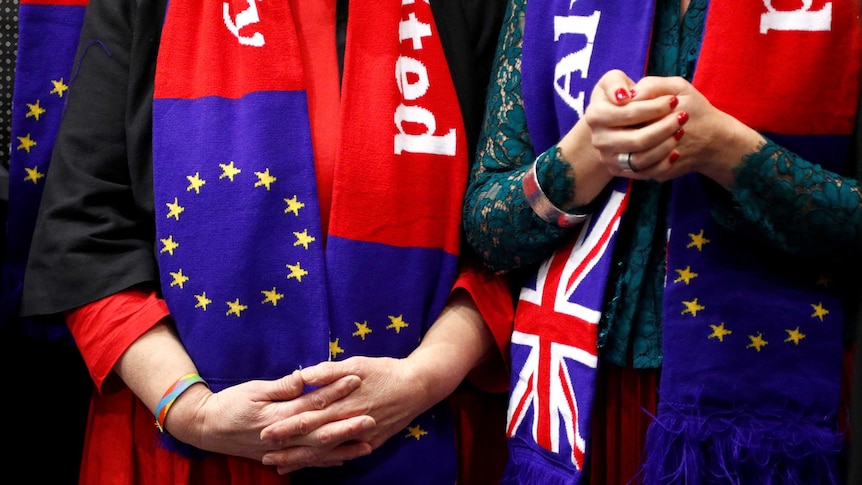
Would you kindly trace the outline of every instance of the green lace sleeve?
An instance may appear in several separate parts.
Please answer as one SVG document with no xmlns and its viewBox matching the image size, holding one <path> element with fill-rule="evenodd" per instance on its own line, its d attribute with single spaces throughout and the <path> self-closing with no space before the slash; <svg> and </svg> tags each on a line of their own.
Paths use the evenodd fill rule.
<svg viewBox="0 0 862 485">
<path fill-rule="evenodd" d="M 534 265 L 546 258 L 557 245 L 558 241 L 572 231 L 545 222 L 535 214 L 525 198 L 521 184 L 525 173 L 534 160 L 535 154 L 527 128 L 523 105 L 520 73 L 523 20 L 526 0 L 510 0 L 503 22 L 486 101 L 486 111 L 478 144 L 476 161 L 472 169 L 464 206 L 464 225 L 467 241 L 489 267 L 496 271 L 505 272 Z M 574 182 L 570 166 L 556 154 L 554 145 L 537 158 L 537 176 L 542 189 L 553 203 L 564 210 L 571 210 L 561 202 L 573 199 Z"/>
<path fill-rule="evenodd" d="M 845 262 L 850 258 L 858 258 L 858 244 L 862 222 L 862 197 L 857 179 L 838 175 L 808 161 L 768 140 L 759 151 L 746 156 L 734 173 L 735 181 L 731 190 L 732 202 L 718 207 L 714 214 L 721 223 L 731 228 L 745 232 L 763 243 L 800 257 L 817 259 L 828 258 Z"/>
</svg>

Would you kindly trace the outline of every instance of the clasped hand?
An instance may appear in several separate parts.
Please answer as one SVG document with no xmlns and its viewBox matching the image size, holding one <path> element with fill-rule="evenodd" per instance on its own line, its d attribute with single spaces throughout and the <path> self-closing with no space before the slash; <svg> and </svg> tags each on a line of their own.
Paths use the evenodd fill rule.
<svg viewBox="0 0 862 485">
<path fill-rule="evenodd" d="M 193 386 L 177 400 L 167 418 L 166 427 L 171 434 L 182 441 L 204 450 L 248 458 L 275 466 L 281 475 L 301 468 L 333 466 L 370 453 L 392 435 L 404 429 L 410 421 L 436 402 L 424 389 L 408 365 L 402 365 L 397 359 L 356 357 L 339 362 L 326 362 L 272 381 L 250 381 L 213 393 L 202 385 Z M 302 393 L 306 386 L 317 387 L 310 392 Z"/>
<path fill-rule="evenodd" d="M 620 70 L 613 70 L 605 74 L 595 86 L 584 118 L 591 130 L 591 143 L 600 154 L 601 162 L 612 175 L 640 179 L 668 180 L 690 172 L 699 172 L 725 184 L 730 173 L 729 168 L 738 163 L 741 156 L 757 148 L 757 142 L 763 140 L 757 133 L 732 116 L 714 107 L 701 92 L 683 78 L 647 76 L 636 83 Z"/>
</svg>

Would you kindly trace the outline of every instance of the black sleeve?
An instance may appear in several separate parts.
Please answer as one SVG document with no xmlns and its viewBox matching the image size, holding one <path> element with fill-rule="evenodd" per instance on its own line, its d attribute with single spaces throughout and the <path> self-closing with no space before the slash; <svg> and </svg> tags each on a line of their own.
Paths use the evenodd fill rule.
<svg viewBox="0 0 862 485">
<path fill-rule="evenodd" d="M 157 285 L 158 275 L 154 251 L 155 239 L 153 207 L 151 129 L 154 70 L 165 1 L 141 1 L 91 0 L 87 8 L 70 85 L 69 96 L 52 156 L 25 274 L 21 315 L 49 314 L 71 309 L 136 285 Z"/>
<path fill-rule="evenodd" d="M 470 161 L 474 158 L 476 145 L 484 111 L 485 96 L 490 80 L 491 67 L 506 5 L 506 0 L 440 0 L 431 2 L 431 6 L 457 94 L 465 125 Z"/>
</svg>

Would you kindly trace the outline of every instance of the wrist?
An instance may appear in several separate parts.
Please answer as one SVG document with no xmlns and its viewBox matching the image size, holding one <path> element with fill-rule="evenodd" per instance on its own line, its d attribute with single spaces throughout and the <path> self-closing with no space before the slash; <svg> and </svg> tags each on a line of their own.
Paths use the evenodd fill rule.
<svg viewBox="0 0 862 485">
<path fill-rule="evenodd" d="M 203 430 L 204 414 L 202 410 L 209 397 L 214 394 L 209 388 L 199 383 L 192 386 L 176 400 L 164 422 L 165 431 L 181 441 L 201 449 L 207 449 L 203 440 L 204 434 Z"/>
<path fill-rule="evenodd" d="M 189 405 L 201 401 L 202 397 L 210 393 L 207 382 L 198 374 L 194 372 L 182 376 L 166 389 L 158 403 L 154 412 L 156 420 L 155 424 L 160 432 L 167 433 L 167 425 L 169 416 L 173 431 L 177 431 L 186 428 L 178 424 L 188 422 L 188 419 L 181 419 L 189 415 L 188 410 L 199 407 Z M 171 433 L 178 437 L 176 433 Z"/>
<path fill-rule="evenodd" d="M 417 383 L 425 397 L 423 401 L 429 406 L 441 401 L 451 394 L 463 379 L 467 371 L 462 371 L 458 366 L 439 366 L 440 361 L 452 362 L 450 356 L 431 351 L 431 349 L 425 350 L 417 349 L 402 361 L 409 371 L 411 380 Z"/>
</svg>

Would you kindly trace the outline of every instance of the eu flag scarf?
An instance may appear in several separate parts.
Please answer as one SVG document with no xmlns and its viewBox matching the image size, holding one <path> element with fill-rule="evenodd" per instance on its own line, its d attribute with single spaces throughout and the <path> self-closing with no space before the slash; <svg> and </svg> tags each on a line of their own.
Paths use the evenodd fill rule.
<svg viewBox="0 0 862 485">
<path fill-rule="evenodd" d="M 322 361 L 360 355 L 403 357 L 411 352 L 442 309 L 457 272 L 461 201 L 466 184 L 467 162 L 463 123 L 434 21 L 427 2 L 351 2 L 342 96 L 338 117 L 337 144 L 330 213 L 321 214 L 307 92 L 315 74 L 314 58 L 303 63 L 313 21 L 334 33 L 334 15 L 304 16 L 310 7 L 299 2 L 232 1 L 223 3 L 173 0 L 169 4 L 157 66 L 153 124 L 154 168 L 159 263 L 165 297 L 185 346 L 215 391 L 250 379 L 271 379 Z M 319 483 L 381 483 L 398 479 L 412 483 L 452 483 L 455 478 L 452 422 L 445 404 L 428 411 L 372 455 L 337 468 L 302 472 L 295 479 Z M 329 232 L 320 221 L 328 215 Z"/>
<path fill-rule="evenodd" d="M 657 418 L 648 432 L 644 479 L 649 483 L 839 483 L 837 464 L 843 438 L 837 428 L 842 369 L 843 314 L 839 297 L 825 275 L 726 231 L 703 208 L 710 204 L 701 178 L 693 174 L 674 182 L 671 199 L 666 288 L 663 301 L 663 362 Z M 750 3 L 713 2 L 708 12 L 705 35 L 693 83 L 713 104 L 809 160 L 837 173 L 842 169 L 854 124 L 859 88 L 861 50 L 858 1 L 808 3 L 789 12 Z M 757 95 L 744 96 L 752 79 L 757 79 Z"/>
<path fill-rule="evenodd" d="M 73 71 L 73 65 L 87 0 L 21 0 L 18 12 L 19 32 L 13 97 L 12 144 L 10 155 L 9 205 L 6 231 L 7 235 L 6 260 L 3 268 L 0 292 L 0 320 L 4 325 L 17 322 L 24 272 L 46 175 Z M 49 338 L 68 338 L 68 333 L 62 319 L 52 322 L 44 320 L 22 322 L 28 332 L 46 333 Z"/>
<path fill-rule="evenodd" d="M 841 312 L 833 289 L 817 285 L 816 275 L 796 271 L 787 259 L 747 244 L 711 221 L 701 177 L 692 174 L 673 182 L 668 249 L 668 273 L 663 304 L 663 365 L 658 416 L 649 433 L 644 479 L 648 483 L 804 483 L 835 476 L 836 453 L 840 440 L 835 429 L 841 368 Z M 693 82 L 714 104 L 810 160 L 835 170 L 844 157 L 852 128 L 859 76 L 858 3 L 845 1 L 808 3 L 798 11 L 777 10 L 768 2 L 716 2 L 709 7 L 704 40 Z M 538 316 L 525 300 L 537 287 L 535 282 L 522 289 L 512 346 L 513 392 L 510 402 L 510 462 L 506 477 L 512 482 L 579 483 L 588 454 L 590 410 L 595 384 L 595 324 L 602 305 L 576 307 L 582 286 L 564 270 L 538 306 L 556 317 L 530 323 Z M 524 31 L 523 77 L 526 117 L 538 153 L 547 149 L 582 116 L 592 86 L 607 69 L 620 68 L 635 80 L 643 76 L 655 7 L 628 0 L 614 2 L 529 0 Z M 579 248 L 595 232 L 612 230 L 614 221 L 606 215 L 626 206 L 613 194 L 606 206 L 586 223 L 576 241 L 560 249 L 539 270 L 537 281 L 547 287 L 553 267 L 589 267 L 589 254 L 611 255 L 609 247 L 587 252 Z M 589 290 L 603 296 L 604 282 Z M 571 349 L 577 337 L 579 352 L 553 350 Z M 595 218 L 606 219 L 611 225 L 597 226 Z M 537 379 L 544 367 L 551 380 Z M 755 78 L 759 86 L 755 95 L 749 86 Z M 522 398 L 525 388 L 537 397 Z"/>
</svg>

